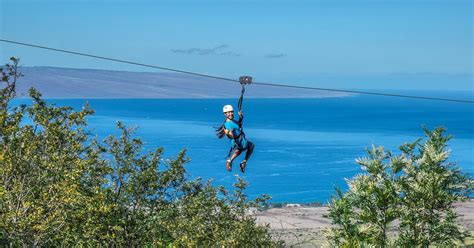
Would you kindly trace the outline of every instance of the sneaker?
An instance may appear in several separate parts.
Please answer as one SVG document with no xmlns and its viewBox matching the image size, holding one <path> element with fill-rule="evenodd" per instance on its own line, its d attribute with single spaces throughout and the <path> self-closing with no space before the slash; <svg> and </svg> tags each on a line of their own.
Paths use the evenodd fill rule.
<svg viewBox="0 0 474 248">
<path fill-rule="evenodd" d="M 227 160 L 226 163 L 226 168 L 229 172 L 232 171 L 232 162 L 229 160 Z"/>
<path fill-rule="evenodd" d="M 243 160 L 240 164 L 240 169 L 243 174 L 245 171 L 245 169 L 247 161 L 245 160 Z"/>
</svg>

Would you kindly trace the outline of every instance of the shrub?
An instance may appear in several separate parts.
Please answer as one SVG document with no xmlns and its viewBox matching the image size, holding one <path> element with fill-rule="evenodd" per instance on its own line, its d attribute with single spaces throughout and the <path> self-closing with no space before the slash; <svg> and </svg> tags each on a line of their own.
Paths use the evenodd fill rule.
<svg viewBox="0 0 474 248">
<path fill-rule="evenodd" d="M 447 143 L 451 137 L 444 135 L 445 128 L 437 128 L 432 131 L 425 129 L 426 142 L 420 140 L 400 146 L 401 155 L 396 156 L 384 151 L 383 147 L 373 147 L 368 152 L 368 157 L 355 160 L 367 172 L 358 175 L 347 181 L 349 190 L 344 193 L 337 189 L 337 195 L 332 197 L 327 217 L 331 219 L 334 227 L 327 231 L 327 237 L 333 245 L 344 247 L 367 245 L 372 245 L 384 247 L 389 246 L 454 246 L 464 241 L 468 234 L 456 221 L 458 216 L 453 209 L 453 203 L 466 199 L 472 190 L 472 180 L 451 162 L 447 162 L 449 154 Z M 388 231 L 391 226 L 396 230 L 391 239 Z"/>
</svg>

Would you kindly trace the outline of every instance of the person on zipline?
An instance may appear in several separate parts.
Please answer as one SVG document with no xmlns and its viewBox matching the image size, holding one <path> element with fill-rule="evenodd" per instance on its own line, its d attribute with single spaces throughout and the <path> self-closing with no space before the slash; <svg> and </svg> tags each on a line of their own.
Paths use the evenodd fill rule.
<svg viewBox="0 0 474 248">
<path fill-rule="evenodd" d="M 242 173 L 245 172 L 246 163 L 251 156 L 253 152 L 255 145 L 251 142 L 246 139 L 245 134 L 242 127 L 243 119 L 243 111 L 238 112 L 239 118 L 238 122 L 234 120 L 234 111 L 232 105 L 225 105 L 223 108 L 223 112 L 226 118 L 223 125 L 217 130 L 217 137 L 222 138 L 225 134 L 231 141 L 232 146 L 227 157 L 231 156 L 226 162 L 226 168 L 228 171 L 232 171 L 232 164 L 233 160 L 237 157 L 244 151 L 247 151 L 244 159 L 240 164 L 240 169 Z"/>
</svg>

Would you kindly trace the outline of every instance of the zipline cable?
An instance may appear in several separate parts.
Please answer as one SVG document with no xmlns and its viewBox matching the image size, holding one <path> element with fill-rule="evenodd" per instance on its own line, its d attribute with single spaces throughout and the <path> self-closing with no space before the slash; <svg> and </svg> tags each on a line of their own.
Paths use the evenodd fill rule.
<svg viewBox="0 0 474 248">
<path fill-rule="evenodd" d="M 128 64 L 174 72 L 209 78 L 227 81 L 240 83 L 239 80 L 209 75 L 205 74 L 182 70 L 159 66 L 147 64 L 124 60 L 101 56 L 90 54 L 55 48 L 9 40 L 4 39 L 0 39 L 0 42 L 8 43 L 25 46 L 42 49 L 59 52 L 82 56 L 94 58 L 104 60 Z M 292 88 L 310 90 L 326 91 L 348 93 L 352 93 L 369 95 L 382 96 L 405 98 L 417 99 L 426 100 L 432 100 L 473 104 L 474 102 L 473 100 L 468 100 L 454 99 L 444 98 L 428 97 L 396 94 L 362 91 L 337 89 L 303 86 L 299 86 L 283 84 L 267 83 L 262 83 L 254 82 L 253 84 L 265 86 Z"/>
<path fill-rule="evenodd" d="M 91 54 L 82 53 L 73 51 L 54 48 L 37 45 L 24 43 L 8 40 L 0 39 L 1 42 L 11 43 L 14 44 L 32 47 L 37 48 L 70 54 L 84 56 L 99 59 L 129 64 L 145 67 L 153 68 L 158 69 L 175 72 L 210 78 L 222 80 L 236 82 L 240 82 L 237 80 L 214 76 L 198 73 L 181 70 L 170 68 L 152 65 L 141 63 L 131 61 L 123 60 L 107 57 L 99 56 Z"/>
<path fill-rule="evenodd" d="M 394 97 L 407 98 L 427 100 L 433 100 L 453 102 L 466 103 L 474 103 L 474 101 L 470 100 L 453 99 L 447 98 L 425 97 L 421 96 L 417 96 L 397 94 L 385 93 L 371 92 L 363 91 L 347 90 L 343 90 L 326 88 L 310 87 L 300 86 L 288 85 L 268 83 L 260 83 L 256 82 L 252 84 L 254 84 L 258 85 L 273 86 L 293 88 L 302 89 L 314 90 L 327 91 L 337 92 L 352 93 L 363 94 L 368 95 L 385 96 Z"/>
</svg>

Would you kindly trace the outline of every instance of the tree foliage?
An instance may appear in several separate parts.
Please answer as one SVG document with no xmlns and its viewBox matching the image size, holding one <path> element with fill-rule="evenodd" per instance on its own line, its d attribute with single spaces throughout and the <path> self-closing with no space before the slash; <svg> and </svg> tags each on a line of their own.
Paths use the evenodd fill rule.
<svg viewBox="0 0 474 248">
<path fill-rule="evenodd" d="M 448 162 L 449 150 L 447 144 L 451 137 L 444 135 L 445 128 L 437 128 L 432 131 L 425 128 L 426 141 L 419 139 L 412 143 L 406 143 L 400 147 L 400 154 L 395 156 L 390 152 L 386 152 L 383 147 L 373 147 L 368 151 L 368 156 L 355 160 L 366 172 L 348 180 L 348 192 L 342 193 L 339 189 L 331 201 L 328 216 L 335 226 L 327 232 L 327 236 L 333 245 L 340 247 L 348 247 L 370 245 L 381 247 L 394 246 L 410 247 L 447 246 L 453 246 L 462 242 L 468 234 L 456 221 L 458 216 L 453 209 L 453 203 L 466 199 L 473 187 L 471 179 L 452 163 Z"/>
<path fill-rule="evenodd" d="M 150 152 L 143 151 L 142 141 L 133 136 L 133 131 L 119 122 L 117 126 L 121 132 L 120 137 L 110 136 L 102 142 L 96 140 L 87 130 L 87 117 L 94 113 L 87 105 L 81 110 L 52 105 L 42 99 L 41 95 L 35 88 L 29 91 L 33 103 L 26 105 L 12 106 L 12 100 L 15 96 L 15 84 L 20 75 L 18 71 L 18 60 L 13 58 L 11 64 L 2 67 L 2 80 L 0 126 L 0 243 L 14 246 L 112 246 L 116 247 L 169 246 L 277 246 L 281 244 L 271 241 L 267 226 L 258 226 L 250 213 L 252 208 L 261 206 L 268 198 L 262 197 L 250 202 L 244 193 L 247 183 L 238 177 L 233 193 L 198 179 L 191 180 L 186 177 L 185 165 L 188 161 L 185 149 L 174 159 L 164 159 L 162 147 Z"/>
</svg>

